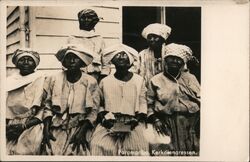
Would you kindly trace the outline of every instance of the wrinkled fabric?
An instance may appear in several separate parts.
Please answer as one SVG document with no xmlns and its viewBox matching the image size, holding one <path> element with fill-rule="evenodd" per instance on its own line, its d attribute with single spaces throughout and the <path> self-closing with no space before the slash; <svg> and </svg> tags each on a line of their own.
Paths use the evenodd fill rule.
<svg viewBox="0 0 250 162">
<path fill-rule="evenodd" d="M 115 113 L 119 112 L 125 114 L 131 115 L 135 115 L 136 112 L 143 113 L 147 114 L 147 107 L 146 96 L 145 98 L 146 92 L 145 83 L 143 79 L 143 78 L 136 74 L 134 74 L 132 78 L 128 81 L 127 82 L 121 81 L 115 78 L 114 75 L 110 75 L 103 79 L 100 83 L 100 88 L 103 93 L 104 106 L 106 111 L 114 112 Z"/>
<path fill-rule="evenodd" d="M 121 81 L 117 79 L 112 75 L 110 75 L 103 79 L 100 84 L 100 87 L 103 93 L 102 102 L 101 106 L 104 106 L 99 111 L 107 111 L 111 112 L 115 114 L 120 114 L 121 120 L 117 117 L 117 121 L 121 121 L 125 120 L 130 118 L 122 117 L 126 115 L 135 116 L 136 112 L 146 114 L 147 108 L 146 97 L 145 99 L 146 91 L 145 84 L 143 78 L 136 74 L 135 73 L 130 80 L 126 82 Z M 146 127 L 142 124 L 140 124 L 127 134 L 124 140 L 117 139 L 105 128 L 99 124 L 95 130 L 91 139 L 91 155 L 122 155 L 123 150 L 126 154 L 131 151 L 131 155 L 137 155 L 142 152 L 148 152 L 148 144 L 143 135 L 142 130 Z"/>
<path fill-rule="evenodd" d="M 68 83 L 65 72 L 60 72 L 48 78 L 45 82 L 44 88 L 47 94 L 47 97 L 45 101 L 45 105 L 49 111 L 54 111 L 52 107 L 57 106 L 61 109 L 56 111 L 56 115 L 53 116 L 51 130 L 56 140 L 51 142 L 53 154 L 58 155 L 87 155 L 88 153 L 82 150 L 78 153 L 72 151 L 73 144 L 69 144 L 70 139 L 79 127 L 81 121 L 89 120 L 93 127 L 97 116 L 97 112 L 99 108 L 101 92 L 99 88 L 95 79 L 87 74 L 83 73 L 80 79 L 75 83 Z M 91 135 L 91 130 L 88 134 L 88 142 Z"/>
<path fill-rule="evenodd" d="M 147 92 L 147 98 L 149 107 L 148 111 L 148 115 L 150 115 L 154 112 L 162 112 L 162 113 L 171 115 L 175 112 L 183 112 L 194 113 L 198 111 L 199 111 L 200 89 L 199 84 L 197 80 L 193 75 L 188 72 L 182 72 L 180 76 L 177 80 L 167 78 L 163 73 L 161 73 L 153 77 L 151 80 L 149 88 Z"/>
<path fill-rule="evenodd" d="M 54 156 L 55 155 L 90 155 L 89 150 L 84 151 L 82 148 L 82 146 L 80 146 L 80 151 L 81 152 L 77 153 L 77 150 L 72 151 L 73 144 L 69 144 L 70 141 L 72 137 L 76 132 L 79 127 L 79 122 L 85 119 L 88 114 L 79 114 L 75 115 L 67 114 L 66 118 L 64 119 L 63 115 L 54 116 L 52 120 L 51 132 L 56 139 L 56 141 L 52 141 L 50 142 L 52 147 L 51 150 Z M 86 139 L 89 143 L 92 133 L 92 130 L 90 130 L 87 132 Z"/>
<path fill-rule="evenodd" d="M 171 142 L 169 145 L 153 145 L 150 147 L 154 150 L 164 149 L 174 151 L 199 151 L 199 140 L 197 136 L 198 133 L 195 128 L 199 126 L 200 94 L 200 86 L 197 80 L 193 75 L 188 72 L 182 72 L 180 76 L 176 79 L 167 77 L 162 73 L 158 74 L 151 79 L 149 88 L 147 93 L 148 105 L 148 116 L 155 114 L 154 115 L 162 122 L 167 124 L 170 130 Z"/>
<path fill-rule="evenodd" d="M 91 121 L 93 123 L 96 118 L 96 113 L 99 107 L 100 101 L 100 93 L 101 93 L 96 81 L 94 78 L 87 74 L 82 72 L 82 76 L 81 77 L 77 82 L 73 84 L 68 82 L 66 76 L 66 72 L 60 72 L 48 78 L 47 78 L 46 82 L 45 80 L 44 88 L 47 94 L 47 97 L 45 101 L 45 105 L 49 110 L 53 111 L 53 106 L 59 106 L 60 108 L 61 109 L 56 112 L 62 114 L 66 112 L 67 111 L 71 114 L 78 113 L 85 114 L 87 108 L 91 110 L 89 114 L 86 118 L 87 119 Z M 71 101 L 74 101 L 70 103 L 69 102 L 69 95 L 71 94 L 73 95 Z"/>
<path fill-rule="evenodd" d="M 145 128 L 145 126 L 141 124 L 140 124 L 132 131 L 126 135 L 124 140 L 116 139 L 110 135 L 110 132 L 105 128 L 99 124 L 93 134 L 91 140 L 91 146 L 90 144 L 91 150 L 91 155 L 94 156 L 119 156 L 123 155 L 128 156 L 137 156 L 148 155 L 148 143 L 145 139 L 142 132 Z"/>
<path fill-rule="evenodd" d="M 146 83 L 147 88 L 148 87 L 150 79 L 155 75 L 163 71 L 163 62 L 161 58 L 158 59 L 154 57 L 154 52 L 148 48 L 146 49 L 145 49 L 139 53 L 139 60 L 140 60 L 138 64 L 138 74 L 143 77 Z"/>
<path fill-rule="evenodd" d="M 39 155 L 40 153 L 41 144 L 43 137 L 43 124 L 39 124 L 37 125 L 32 127 L 27 130 L 24 131 L 19 138 L 15 148 L 14 153 L 16 155 Z"/>
<path fill-rule="evenodd" d="M 191 60 L 193 56 L 192 57 L 193 52 L 192 51 L 188 46 L 179 44 L 172 43 L 170 44 L 169 44 L 165 46 L 164 46 L 163 50 L 164 50 L 163 54 L 163 58 L 167 57 L 168 56 L 176 56 L 181 58 L 184 62 L 185 63 L 187 63 L 187 61 Z"/>
<path fill-rule="evenodd" d="M 148 34 L 154 34 L 160 36 L 166 40 L 170 34 L 171 32 L 171 28 L 168 26 L 164 24 L 154 23 L 152 24 L 150 24 L 144 28 L 142 32 L 142 36 L 146 39 L 147 39 Z"/>
<path fill-rule="evenodd" d="M 103 64 L 109 64 L 115 55 L 119 53 L 124 52 L 128 55 L 130 63 L 131 66 L 135 60 L 138 60 L 138 52 L 134 49 L 133 48 L 128 46 L 124 44 L 117 44 L 112 46 L 111 46 L 105 49 L 104 50 L 102 60 Z"/>
<path fill-rule="evenodd" d="M 7 105 L 6 114 L 6 119 L 8 119 L 8 125 L 25 124 L 28 118 L 35 117 L 43 121 L 43 109 L 36 110 L 37 112 L 36 114 L 30 109 L 34 106 L 40 107 L 44 98 L 43 89 L 43 85 L 45 80 L 45 76 L 38 74 L 40 75 L 35 74 L 31 74 L 31 76 L 27 76 L 23 77 L 19 76 L 11 76 L 11 78 L 6 78 L 12 83 L 20 83 L 16 85 L 12 84 L 8 89 L 6 105 Z M 7 145 L 6 148 L 7 154 L 12 155 L 20 154 L 21 155 L 35 155 L 39 154 L 40 147 L 40 143 L 42 138 L 42 132 L 43 126 L 42 124 L 38 124 L 24 131 L 19 137 L 17 141 L 6 141 Z"/>
<path fill-rule="evenodd" d="M 103 67 L 101 64 L 101 57 L 103 50 L 105 47 L 105 43 L 103 38 L 98 34 L 92 30 L 90 31 L 83 31 L 82 29 L 81 34 L 81 36 L 73 36 L 73 35 L 68 38 L 67 43 L 70 43 L 83 44 L 87 46 L 92 50 L 93 50 L 96 55 L 95 56 L 92 63 L 87 66 L 85 70 L 89 73 L 98 72 L 99 72 L 103 71 Z"/>
<path fill-rule="evenodd" d="M 9 79 L 10 83 L 20 82 L 18 83 L 20 84 L 10 86 L 8 91 L 6 105 L 7 105 L 6 116 L 7 119 L 13 119 L 16 117 L 26 113 L 30 111 L 30 109 L 34 106 L 41 106 L 41 104 L 43 97 L 43 85 L 45 80 L 45 76 L 38 74 L 40 75 L 30 74 L 34 76 L 28 77 L 29 76 L 22 77 L 18 75 L 17 77 L 12 76 L 11 78 L 7 78 L 7 82 Z M 41 116 L 37 116 L 37 118 L 41 119 L 43 117 Z M 37 78 L 35 80 L 35 77 L 39 77 Z"/>
<path fill-rule="evenodd" d="M 84 9 L 79 12 L 78 13 L 78 19 L 81 20 L 81 18 L 86 17 L 90 18 L 93 23 L 95 23 L 99 22 L 100 19 L 103 19 L 101 18 L 99 18 L 97 14 L 94 10 L 90 9 Z"/>
<path fill-rule="evenodd" d="M 13 56 L 12 59 L 13 64 L 17 65 L 17 63 L 21 57 L 28 56 L 29 56 L 35 61 L 36 67 L 38 66 L 40 61 L 40 57 L 39 54 L 31 49 L 27 48 L 23 48 L 25 49 L 18 49 L 15 51 Z"/>
<path fill-rule="evenodd" d="M 79 57 L 87 66 L 92 63 L 93 59 L 94 58 L 96 54 L 88 46 L 84 44 L 67 44 L 62 47 L 61 48 L 55 55 L 57 59 L 61 62 L 63 62 L 67 54 L 72 53 Z"/>
</svg>

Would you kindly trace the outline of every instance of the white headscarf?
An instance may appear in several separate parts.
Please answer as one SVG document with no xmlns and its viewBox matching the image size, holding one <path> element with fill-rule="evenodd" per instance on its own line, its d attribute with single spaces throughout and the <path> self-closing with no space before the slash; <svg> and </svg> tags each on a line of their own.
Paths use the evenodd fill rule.
<svg viewBox="0 0 250 162">
<path fill-rule="evenodd" d="M 102 58 L 102 62 L 104 65 L 109 64 L 115 55 L 121 52 L 125 52 L 128 56 L 129 57 L 130 65 L 132 65 L 134 61 L 138 59 L 138 52 L 134 49 L 126 45 L 122 44 L 117 44 L 115 45 L 114 45 L 105 49 L 104 49 Z"/>
<path fill-rule="evenodd" d="M 160 36 L 166 40 L 170 34 L 171 32 L 171 28 L 169 26 L 162 24 L 156 23 L 152 23 L 154 24 L 150 24 L 144 28 L 142 32 L 142 36 L 146 39 L 147 39 L 148 34 L 154 34 Z"/>
<path fill-rule="evenodd" d="M 184 63 L 188 63 L 186 62 L 190 60 L 195 56 L 192 56 L 193 52 L 192 51 L 188 46 L 179 44 L 178 44 L 173 43 L 169 44 L 164 47 L 163 58 L 164 58 L 171 55 L 172 56 L 176 56 L 181 58 L 184 62 Z"/>
<path fill-rule="evenodd" d="M 38 66 L 40 61 L 40 57 L 38 53 L 38 52 L 31 50 L 33 49 L 28 48 L 24 48 L 22 49 L 18 49 L 15 51 L 13 56 L 12 59 L 13 64 L 17 65 L 17 63 L 21 57 L 28 56 L 30 56 L 34 61 L 36 65 L 36 67 Z"/>
<path fill-rule="evenodd" d="M 66 55 L 70 53 L 72 53 L 79 57 L 86 65 L 87 66 L 92 63 L 93 59 L 94 58 L 96 54 L 93 52 L 95 51 L 93 51 L 81 44 L 68 44 L 64 46 L 55 54 L 57 55 L 55 55 L 60 62 L 63 62 Z"/>
</svg>

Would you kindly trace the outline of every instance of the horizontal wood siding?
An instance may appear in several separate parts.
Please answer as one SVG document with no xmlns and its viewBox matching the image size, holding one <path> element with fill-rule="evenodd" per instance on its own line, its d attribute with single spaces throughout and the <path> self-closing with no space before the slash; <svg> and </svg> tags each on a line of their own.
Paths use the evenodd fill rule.
<svg viewBox="0 0 250 162">
<path fill-rule="evenodd" d="M 121 18 L 121 12 L 118 7 L 106 6 L 93 6 L 95 7 L 83 6 L 66 7 L 62 6 L 60 7 L 54 6 L 44 7 L 35 7 L 35 26 L 36 36 L 35 49 L 39 52 L 41 56 L 41 61 L 38 70 L 57 70 L 61 69 L 61 64 L 57 60 L 54 54 L 59 50 L 61 46 L 67 43 L 68 36 L 71 35 L 81 36 L 81 32 L 79 29 L 79 25 L 77 15 L 79 11 L 85 8 L 90 8 L 96 11 L 99 17 L 103 18 L 95 27 L 96 32 L 100 34 L 104 39 L 106 46 L 121 42 L 121 33 L 122 29 Z"/>
<path fill-rule="evenodd" d="M 20 42 L 20 33 L 18 29 L 19 27 L 19 18 L 20 16 L 19 11 L 19 7 L 17 6 L 7 6 L 7 33 L 6 38 L 7 38 L 6 42 L 7 50 L 7 54 L 11 54 L 15 49 L 12 48 L 12 46 L 16 48 L 19 48 Z"/>
<path fill-rule="evenodd" d="M 16 49 L 21 48 L 20 45 L 20 14 L 19 7 L 17 6 L 7 6 L 7 19 L 6 26 L 7 30 L 6 39 L 6 50 L 7 60 L 6 64 L 7 68 L 7 76 L 8 76 L 18 71 L 15 67 L 11 60 L 13 55 L 13 53 Z M 25 22 L 27 25 L 28 21 L 28 7 L 24 7 L 25 9 Z M 28 44 L 28 41 L 26 41 L 26 44 Z"/>
<path fill-rule="evenodd" d="M 31 16 L 33 19 L 32 29 L 31 30 L 35 32 L 35 37 L 32 42 L 26 41 L 26 45 L 28 46 L 32 43 L 34 47 L 34 49 L 40 53 L 40 63 L 37 69 L 43 71 L 47 73 L 53 73 L 57 71 L 61 70 L 61 63 L 57 61 L 56 57 L 53 55 L 59 50 L 61 46 L 67 43 L 68 36 L 71 35 L 81 36 L 81 32 L 79 29 L 77 14 L 79 11 L 85 8 L 90 8 L 96 11 L 99 17 L 103 18 L 95 27 L 96 32 L 100 34 L 104 39 L 106 46 L 121 42 L 122 23 L 121 16 L 121 12 L 119 7 L 111 6 L 73 6 L 75 7 L 67 6 L 48 6 L 40 7 L 31 6 L 24 8 L 26 9 L 25 20 L 28 25 L 29 11 L 32 7 L 33 11 Z M 7 23 L 7 76 L 17 71 L 11 60 L 13 52 L 20 47 L 19 14 L 19 7 L 10 6 L 7 10 L 7 16 L 8 14 Z"/>
</svg>

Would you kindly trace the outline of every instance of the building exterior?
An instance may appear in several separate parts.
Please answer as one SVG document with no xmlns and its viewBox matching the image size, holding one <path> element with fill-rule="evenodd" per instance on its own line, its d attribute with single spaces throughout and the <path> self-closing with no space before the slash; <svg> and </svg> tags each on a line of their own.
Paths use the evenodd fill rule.
<svg viewBox="0 0 250 162">
<path fill-rule="evenodd" d="M 67 42 L 68 36 L 72 35 L 81 36 L 77 17 L 77 13 L 84 8 L 89 8 L 94 10 L 97 12 L 98 16 L 103 18 L 95 27 L 96 32 L 100 34 L 104 38 L 106 46 L 108 46 L 120 42 L 122 42 L 134 48 L 139 52 L 143 49 L 147 47 L 145 39 L 141 37 L 141 32 L 145 26 L 151 23 L 161 23 L 169 25 L 172 29 L 172 31 L 167 43 L 173 42 L 188 45 L 193 51 L 195 56 L 200 60 L 201 42 L 201 7 L 171 7 L 149 6 L 122 6 L 107 4 L 106 6 L 102 5 L 88 6 L 84 5 L 80 6 L 7 6 L 7 76 L 18 71 L 17 70 L 12 63 L 11 59 L 14 51 L 19 48 L 24 47 L 32 48 L 40 53 L 41 61 L 38 67 L 38 70 L 42 70 L 47 73 L 56 71 L 61 69 L 61 65 L 54 56 L 54 55 L 59 48 Z M 190 66 L 191 72 L 193 72 L 200 81 L 200 66 L 199 67 L 195 66 Z"/>
<path fill-rule="evenodd" d="M 100 34 L 104 39 L 106 46 L 122 41 L 122 35 L 121 8 L 117 7 L 105 6 L 76 6 L 72 7 L 56 6 L 37 6 L 39 7 L 31 6 L 8 6 L 7 11 L 7 72 L 7 76 L 12 74 L 16 72 L 16 69 L 11 61 L 13 52 L 17 49 L 23 47 L 32 48 L 40 53 L 41 60 L 37 70 L 49 71 L 53 71 L 61 69 L 61 65 L 54 56 L 54 55 L 61 46 L 67 43 L 68 36 L 72 35 L 81 36 L 81 32 L 79 29 L 77 14 L 79 11 L 85 8 L 89 8 L 94 10 L 97 12 L 98 16 L 103 18 L 95 27 L 96 32 Z"/>
</svg>

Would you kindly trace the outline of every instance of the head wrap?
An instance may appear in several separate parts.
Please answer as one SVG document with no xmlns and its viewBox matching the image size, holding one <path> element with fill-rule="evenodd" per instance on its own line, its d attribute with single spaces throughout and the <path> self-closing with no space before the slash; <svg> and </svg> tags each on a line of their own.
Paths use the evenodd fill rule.
<svg viewBox="0 0 250 162">
<path fill-rule="evenodd" d="M 102 19 L 100 16 L 99 18 L 97 14 L 94 10 L 90 9 L 84 9 L 79 12 L 78 13 L 78 19 L 80 22 L 82 18 L 87 17 L 92 20 L 93 25 L 94 24 L 98 23 L 100 19 Z"/>
<path fill-rule="evenodd" d="M 55 55 L 60 62 L 63 62 L 66 55 L 70 53 L 72 53 L 79 57 L 86 65 L 86 66 L 90 64 L 93 60 L 94 57 L 96 57 L 94 51 L 90 50 L 87 46 L 86 48 L 83 44 L 68 44 L 64 46 L 55 54 L 57 55 Z"/>
<path fill-rule="evenodd" d="M 38 66 L 40 61 L 40 57 L 38 53 L 38 52 L 31 50 L 33 49 L 27 48 L 23 48 L 25 49 L 17 49 L 14 53 L 12 59 L 13 65 L 14 63 L 17 67 L 17 63 L 21 57 L 28 56 L 30 56 L 34 61 L 36 65 L 36 67 Z"/>
<path fill-rule="evenodd" d="M 118 44 L 114 45 L 105 49 L 104 50 L 102 58 L 102 62 L 105 66 L 105 64 L 109 64 L 115 55 L 121 52 L 125 52 L 128 55 L 129 59 L 130 65 L 132 65 L 134 61 L 138 59 L 138 52 L 134 49 L 126 45 L 122 44 Z"/>
<path fill-rule="evenodd" d="M 154 34 L 160 36 L 166 40 L 170 34 L 171 32 L 171 28 L 168 26 L 163 24 L 155 23 L 154 24 L 150 24 L 144 28 L 142 32 L 142 36 L 146 39 L 147 39 L 148 34 Z"/>
<path fill-rule="evenodd" d="M 181 58 L 184 62 L 185 63 L 190 60 L 193 59 L 194 56 L 192 56 L 192 51 L 188 46 L 184 45 L 177 44 L 173 43 L 172 43 L 168 45 L 167 44 L 164 48 L 163 57 L 164 58 L 171 55 L 172 56 L 176 56 Z"/>
</svg>

